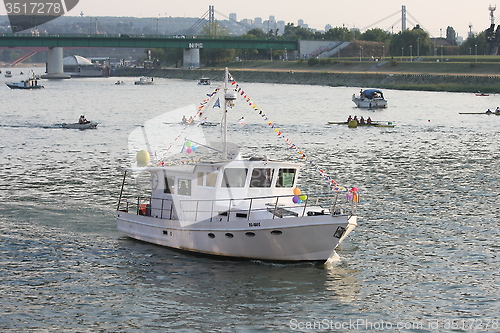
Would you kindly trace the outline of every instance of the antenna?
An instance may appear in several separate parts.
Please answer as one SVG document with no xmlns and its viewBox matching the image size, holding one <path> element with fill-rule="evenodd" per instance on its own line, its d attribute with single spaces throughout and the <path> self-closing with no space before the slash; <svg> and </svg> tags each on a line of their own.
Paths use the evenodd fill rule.
<svg viewBox="0 0 500 333">
<path fill-rule="evenodd" d="M 489 5 L 490 16 L 491 24 L 494 25 L 495 23 L 494 12 L 496 9 L 496 4 L 495 6 Z"/>
</svg>

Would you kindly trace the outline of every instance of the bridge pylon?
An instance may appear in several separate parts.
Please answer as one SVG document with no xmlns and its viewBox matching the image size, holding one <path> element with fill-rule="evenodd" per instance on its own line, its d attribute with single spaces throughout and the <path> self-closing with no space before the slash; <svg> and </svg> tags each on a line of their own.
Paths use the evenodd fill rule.
<svg viewBox="0 0 500 333">
<path fill-rule="evenodd" d="M 42 75 L 42 78 L 47 79 L 66 79 L 72 77 L 69 75 L 64 73 L 63 68 L 63 47 L 49 47 L 48 52 L 48 60 L 46 68 L 46 74 Z"/>
</svg>

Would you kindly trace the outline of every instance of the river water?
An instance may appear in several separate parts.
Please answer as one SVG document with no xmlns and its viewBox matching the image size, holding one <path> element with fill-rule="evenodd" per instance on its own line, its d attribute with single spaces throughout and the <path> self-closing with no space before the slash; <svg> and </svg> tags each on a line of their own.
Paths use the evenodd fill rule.
<svg viewBox="0 0 500 333">
<path fill-rule="evenodd" d="M 240 83 L 247 95 L 308 157 L 341 184 L 360 188 L 359 225 L 338 251 L 341 261 L 332 265 L 302 264 L 277 264 L 254 261 L 221 260 L 182 253 L 126 238 L 116 231 L 114 216 L 124 166 L 130 166 L 129 137 L 133 130 L 150 120 L 186 106 L 199 104 L 214 87 L 199 86 L 193 81 L 157 79 L 155 86 L 133 86 L 134 78 L 122 78 L 125 85 L 114 85 L 115 78 L 76 79 L 43 82 L 46 88 L 39 91 L 10 91 L 3 82 L 22 79 L 16 68 L 12 79 L 0 78 L 2 102 L 0 117 L 0 316 L 0 329 L 4 332 L 287 332 L 348 332 L 380 331 L 401 332 L 500 332 L 499 221 L 500 115 L 462 115 L 458 112 L 480 112 L 500 106 L 500 94 L 477 98 L 474 94 L 385 90 L 389 108 L 375 111 L 356 109 L 350 99 L 360 88 Z M 301 162 L 255 110 L 240 102 L 230 113 L 230 137 L 246 151 Z M 325 124 L 329 121 L 344 121 L 350 114 L 393 123 L 395 128 L 350 128 Z M 304 166 L 301 188 L 314 191 L 325 185 L 313 167 Z M 61 124 L 75 122 L 81 114 L 100 123 L 96 130 L 62 130 Z M 242 127 L 234 124 L 243 115 L 248 123 Z M 173 123 L 181 120 L 174 111 Z"/>
</svg>

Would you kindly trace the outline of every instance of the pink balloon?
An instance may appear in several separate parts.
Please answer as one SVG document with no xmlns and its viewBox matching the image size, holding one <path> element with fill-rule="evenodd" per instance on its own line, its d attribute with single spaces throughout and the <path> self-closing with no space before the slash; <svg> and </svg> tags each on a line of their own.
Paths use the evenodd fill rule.
<svg viewBox="0 0 500 333">
<path fill-rule="evenodd" d="M 187 148 L 186 149 L 186 153 L 191 154 L 193 151 L 194 150 L 190 147 L 189 147 Z"/>
</svg>

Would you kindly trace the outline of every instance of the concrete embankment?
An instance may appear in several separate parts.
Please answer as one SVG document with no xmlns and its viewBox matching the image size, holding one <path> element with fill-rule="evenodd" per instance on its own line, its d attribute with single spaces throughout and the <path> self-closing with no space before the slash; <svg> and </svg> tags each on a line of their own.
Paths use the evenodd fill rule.
<svg viewBox="0 0 500 333">
<path fill-rule="evenodd" d="M 262 70 L 230 69 L 231 73 L 238 81 L 243 82 L 319 85 L 330 86 L 369 87 L 392 89 L 440 91 L 469 92 L 483 91 L 492 93 L 500 91 L 500 76 L 453 74 L 414 74 L 390 73 L 330 72 L 308 71 Z M 194 70 L 176 69 L 154 69 L 132 68 L 113 69 L 112 75 L 120 77 L 125 76 L 147 76 L 193 80 L 197 80 L 201 77 L 207 77 L 215 81 L 220 81 L 222 76 L 222 69 L 198 69 Z"/>
</svg>

